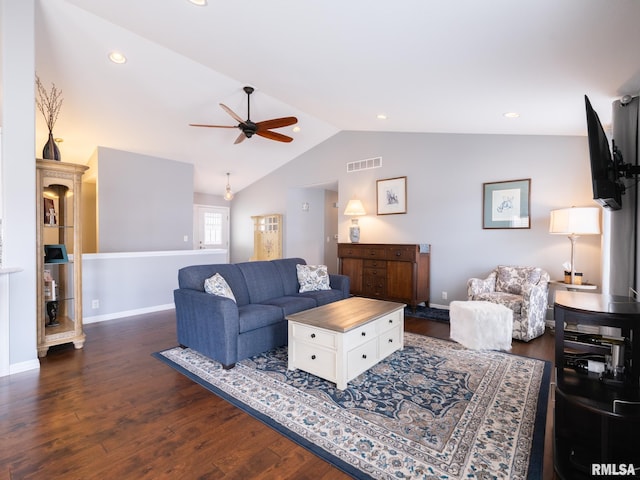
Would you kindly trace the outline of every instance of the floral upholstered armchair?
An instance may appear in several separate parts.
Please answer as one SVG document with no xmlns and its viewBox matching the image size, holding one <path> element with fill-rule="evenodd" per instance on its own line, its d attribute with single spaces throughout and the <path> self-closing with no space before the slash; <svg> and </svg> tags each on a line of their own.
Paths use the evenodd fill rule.
<svg viewBox="0 0 640 480">
<path fill-rule="evenodd" d="M 541 268 L 535 267 L 505 266 L 499 266 L 485 279 L 472 278 L 468 280 L 468 300 L 488 301 L 506 306 L 513 311 L 513 338 L 518 340 L 529 341 L 543 334 L 545 329 L 545 320 L 548 303 L 548 283 L 550 279 L 549 274 Z"/>
</svg>

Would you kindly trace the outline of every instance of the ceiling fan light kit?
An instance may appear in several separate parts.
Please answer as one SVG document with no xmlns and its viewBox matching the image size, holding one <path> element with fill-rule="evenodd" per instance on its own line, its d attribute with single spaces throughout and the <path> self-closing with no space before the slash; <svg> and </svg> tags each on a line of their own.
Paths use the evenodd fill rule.
<svg viewBox="0 0 640 480">
<path fill-rule="evenodd" d="M 246 85 L 243 89 L 247 95 L 247 119 L 244 120 L 232 110 L 224 104 L 220 103 L 221 108 L 227 112 L 232 118 L 238 122 L 238 125 L 234 126 L 211 125 L 205 124 L 190 124 L 190 126 L 214 128 L 239 128 L 241 132 L 233 144 L 238 144 L 242 142 L 247 138 L 251 138 L 254 134 L 268 139 L 287 143 L 291 142 L 293 138 L 271 130 L 297 124 L 297 118 L 292 116 L 279 118 L 257 122 L 253 122 L 250 118 L 250 95 L 254 92 L 254 88 Z"/>
</svg>

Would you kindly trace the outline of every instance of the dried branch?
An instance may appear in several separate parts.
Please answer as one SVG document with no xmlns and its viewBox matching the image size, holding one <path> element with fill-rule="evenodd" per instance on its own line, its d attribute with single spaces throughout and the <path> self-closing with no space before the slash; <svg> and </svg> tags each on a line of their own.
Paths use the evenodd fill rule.
<svg viewBox="0 0 640 480">
<path fill-rule="evenodd" d="M 44 87 L 38 76 L 36 74 L 36 80 L 37 92 L 36 103 L 37 107 L 43 115 L 49 130 L 51 132 L 58 118 L 63 100 L 61 91 L 52 82 L 52 87 L 49 93 Z"/>
</svg>

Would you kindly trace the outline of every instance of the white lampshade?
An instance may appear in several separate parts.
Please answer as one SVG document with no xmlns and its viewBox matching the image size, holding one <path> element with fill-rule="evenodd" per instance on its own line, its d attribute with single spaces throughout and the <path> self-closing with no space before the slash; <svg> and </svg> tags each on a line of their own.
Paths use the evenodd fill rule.
<svg viewBox="0 0 640 480">
<path fill-rule="evenodd" d="M 361 200 L 353 199 L 349 201 L 344 211 L 344 215 L 355 216 L 362 216 L 367 214 L 361 201 Z"/>
<path fill-rule="evenodd" d="M 550 221 L 549 232 L 553 234 L 578 235 L 586 235 L 601 234 L 599 216 L 601 210 L 597 207 L 572 207 L 562 209 L 552 210 L 550 214 Z"/>
</svg>

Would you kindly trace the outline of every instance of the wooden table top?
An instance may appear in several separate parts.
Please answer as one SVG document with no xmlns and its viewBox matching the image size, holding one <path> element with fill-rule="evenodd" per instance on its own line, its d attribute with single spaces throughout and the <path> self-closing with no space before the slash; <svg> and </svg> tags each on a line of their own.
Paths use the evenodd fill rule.
<svg viewBox="0 0 640 480">
<path fill-rule="evenodd" d="M 404 309 L 405 304 L 360 297 L 351 297 L 346 299 L 286 316 L 286 319 L 295 322 L 343 333 L 358 327 L 382 316 L 393 312 L 399 309 Z"/>
</svg>

